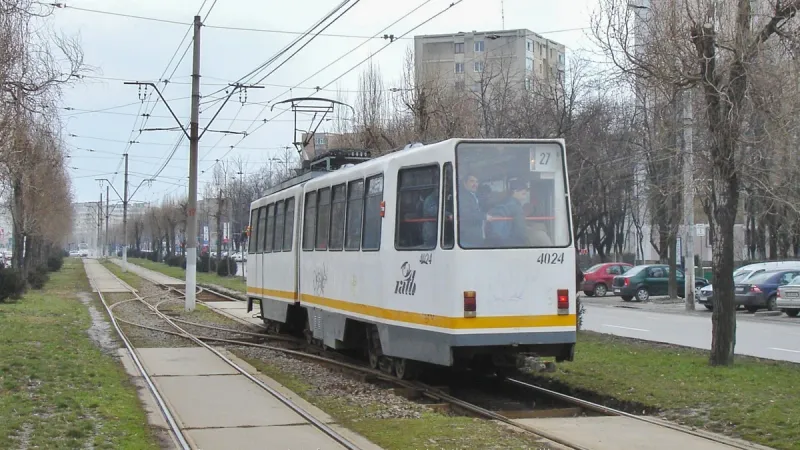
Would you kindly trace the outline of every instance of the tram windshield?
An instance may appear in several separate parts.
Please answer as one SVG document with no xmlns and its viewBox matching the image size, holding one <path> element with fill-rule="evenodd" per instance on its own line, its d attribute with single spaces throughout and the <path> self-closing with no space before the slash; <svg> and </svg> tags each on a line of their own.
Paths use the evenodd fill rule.
<svg viewBox="0 0 800 450">
<path fill-rule="evenodd" d="M 571 244 L 571 237 L 563 162 L 564 150 L 559 143 L 464 143 L 458 144 L 456 150 L 459 245 L 463 248 L 539 248 L 566 247 Z"/>
</svg>

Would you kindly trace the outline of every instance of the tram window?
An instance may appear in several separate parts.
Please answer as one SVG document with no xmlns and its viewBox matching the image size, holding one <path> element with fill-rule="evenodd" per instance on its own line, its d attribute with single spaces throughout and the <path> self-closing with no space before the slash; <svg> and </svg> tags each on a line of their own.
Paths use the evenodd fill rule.
<svg viewBox="0 0 800 450">
<path fill-rule="evenodd" d="M 323 188 L 318 191 L 317 225 L 316 226 L 316 250 L 326 250 L 328 245 L 328 240 L 330 229 L 330 215 L 331 207 L 330 202 L 331 193 L 330 188 Z"/>
<path fill-rule="evenodd" d="M 284 207 L 284 201 L 282 200 L 277 202 L 275 208 L 275 218 L 274 243 L 272 249 L 273 252 L 278 252 L 282 250 L 282 245 L 284 225 L 285 214 Z"/>
<path fill-rule="evenodd" d="M 293 237 L 295 213 L 295 198 L 290 198 L 286 200 L 285 207 L 285 225 L 283 237 L 283 251 L 291 251 L 293 244 Z"/>
<path fill-rule="evenodd" d="M 345 212 L 345 204 L 346 200 L 344 183 L 333 187 L 332 196 L 330 240 L 329 250 L 342 250 L 344 238 Z"/>
<path fill-rule="evenodd" d="M 306 193 L 305 200 L 303 222 L 303 242 L 302 247 L 304 251 L 313 251 L 314 245 L 316 218 L 316 207 L 317 191 Z"/>
<path fill-rule="evenodd" d="M 259 207 L 259 216 L 258 225 L 256 233 L 257 239 L 257 253 L 263 253 L 264 249 L 264 233 L 266 226 L 266 206 Z"/>
<path fill-rule="evenodd" d="M 365 199 L 364 215 L 362 241 L 362 250 L 369 250 L 376 251 L 380 249 L 381 229 L 381 222 L 382 218 L 380 214 L 381 203 L 383 199 L 383 175 L 382 174 L 367 179 L 367 187 Z"/>
<path fill-rule="evenodd" d="M 354 250 L 356 251 L 360 249 L 362 233 L 362 225 L 364 201 L 364 180 L 355 180 L 348 183 L 348 193 L 346 220 L 346 225 L 345 250 Z"/>
<path fill-rule="evenodd" d="M 256 238 L 257 234 L 258 216 L 258 209 L 251 210 L 250 227 L 250 231 L 248 243 L 248 253 L 252 254 L 256 252 L 256 244 L 257 240 Z"/>
<path fill-rule="evenodd" d="M 270 204 L 267 208 L 267 220 L 265 238 L 265 242 L 264 249 L 265 253 L 272 251 L 274 236 L 275 212 L 275 204 Z"/>
<path fill-rule="evenodd" d="M 400 169 L 398 173 L 397 212 L 395 239 L 395 247 L 399 250 L 431 250 L 436 248 L 438 224 L 439 198 L 439 165 Z"/>
<path fill-rule="evenodd" d="M 442 223 L 441 249 L 454 249 L 454 222 L 453 177 L 453 168 L 452 163 L 448 162 L 444 164 L 443 198 Z"/>
</svg>

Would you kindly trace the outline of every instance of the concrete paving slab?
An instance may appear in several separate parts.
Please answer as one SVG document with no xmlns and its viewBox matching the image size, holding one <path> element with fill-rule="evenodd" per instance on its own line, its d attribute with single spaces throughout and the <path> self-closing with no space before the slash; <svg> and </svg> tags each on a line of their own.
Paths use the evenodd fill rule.
<svg viewBox="0 0 800 450">
<path fill-rule="evenodd" d="M 281 402 L 243 376 L 216 375 L 206 376 L 152 377 L 174 409 L 184 428 L 188 429 L 201 428 L 247 427 L 306 424 L 305 418 L 290 410 Z"/>
<path fill-rule="evenodd" d="M 162 428 L 167 429 L 168 425 L 152 393 L 148 388 L 146 382 L 136 367 L 127 350 L 123 348 L 118 350 L 118 353 L 126 372 L 131 378 L 133 383 L 137 388 L 137 392 L 140 399 L 147 414 L 148 422 L 152 425 Z"/>
<path fill-rule="evenodd" d="M 124 293 L 131 292 L 132 288 L 128 285 L 116 277 L 97 260 L 85 258 L 83 260 L 84 266 L 87 276 L 92 283 L 93 292 L 110 293 Z"/>
<path fill-rule="evenodd" d="M 706 439 L 633 419 L 622 417 L 581 417 L 573 418 L 520 419 L 516 421 L 548 432 L 563 438 L 571 443 L 597 450 L 617 450 L 621 449 L 654 450 L 670 450 L 681 449 L 704 450 L 727 450 L 735 447 L 719 443 Z"/>
<path fill-rule="evenodd" d="M 140 359 L 151 377 L 156 376 L 193 376 L 216 375 L 236 375 L 240 373 L 227 364 L 207 349 L 199 347 L 193 348 L 143 348 L 137 349 Z"/>
<path fill-rule="evenodd" d="M 239 310 L 246 311 L 247 306 L 247 302 L 229 301 L 214 301 L 210 302 L 203 302 L 208 306 L 219 309 L 232 310 Z M 257 312 L 255 308 L 250 314 Z M 254 305 L 254 309 L 255 307 L 258 305 Z"/>
<path fill-rule="evenodd" d="M 165 275 L 159 272 L 148 269 L 128 262 L 128 270 L 133 273 L 152 282 L 166 285 L 175 286 L 179 285 L 181 286 L 185 285 L 185 281 Z M 122 259 L 112 259 L 111 261 L 120 266 L 122 265 Z"/>
<path fill-rule="evenodd" d="M 277 450 L 339 450 L 345 447 L 337 443 L 317 429 L 308 424 L 299 426 L 284 426 L 241 428 L 226 428 L 195 430 L 189 430 L 189 435 L 198 448 L 205 450 L 226 450 L 230 449 L 245 450 L 261 450 L 265 448 Z"/>
</svg>

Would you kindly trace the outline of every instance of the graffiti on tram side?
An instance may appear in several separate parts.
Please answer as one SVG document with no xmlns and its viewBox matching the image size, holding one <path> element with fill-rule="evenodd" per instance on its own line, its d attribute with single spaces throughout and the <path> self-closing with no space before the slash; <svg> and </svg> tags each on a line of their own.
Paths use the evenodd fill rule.
<svg viewBox="0 0 800 450">
<path fill-rule="evenodd" d="M 320 296 L 324 296 L 324 293 L 327 282 L 327 266 L 323 264 L 322 266 L 314 269 L 314 289 L 315 295 Z"/>
<path fill-rule="evenodd" d="M 415 280 L 416 270 L 413 270 L 409 262 L 404 262 L 401 266 L 401 271 L 402 279 L 396 281 L 395 294 L 414 296 L 416 291 L 416 287 Z"/>
</svg>

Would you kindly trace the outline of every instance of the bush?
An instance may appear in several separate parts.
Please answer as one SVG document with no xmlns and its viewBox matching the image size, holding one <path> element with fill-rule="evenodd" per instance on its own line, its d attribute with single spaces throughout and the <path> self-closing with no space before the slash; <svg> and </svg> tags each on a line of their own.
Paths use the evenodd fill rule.
<svg viewBox="0 0 800 450">
<path fill-rule="evenodd" d="M 158 252 L 154 251 L 149 253 L 147 259 L 148 259 L 153 262 L 158 262 Z"/>
<path fill-rule="evenodd" d="M 198 260 L 197 268 L 197 272 L 201 272 L 206 273 L 210 272 L 212 265 L 212 260 L 208 254 L 203 254 Z"/>
<path fill-rule="evenodd" d="M 50 256 L 47 260 L 47 269 L 51 272 L 57 272 L 62 268 L 63 264 L 63 255 L 56 255 Z"/>
<path fill-rule="evenodd" d="M 185 258 L 181 256 L 173 255 L 167 257 L 165 261 L 167 265 L 171 266 L 172 267 L 184 267 L 185 269 Z"/>
<path fill-rule="evenodd" d="M 46 266 L 38 266 L 29 272 L 27 279 L 29 285 L 34 289 L 39 290 L 43 288 L 49 279 L 48 271 Z"/>
<path fill-rule="evenodd" d="M 225 277 L 226 276 L 235 276 L 237 272 L 238 268 L 237 263 L 227 256 L 221 259 L 219 266 L 216 270 L 217 275 Z"/>
<path fill-rule="evenodd" d="M 4 301 L 9 298 L 15 300 L 20 298 L 24 292 L 26 287 L 25 281 L 19 272 L 12 268 L 0 268 L 0 302 Z"/>
<path fill-rule="evenodd" d="M 61 254 L 63 258 L 64 257 L 69 257 L 70 255 L 68 250 L 62 250 Z"/>
</svg>

